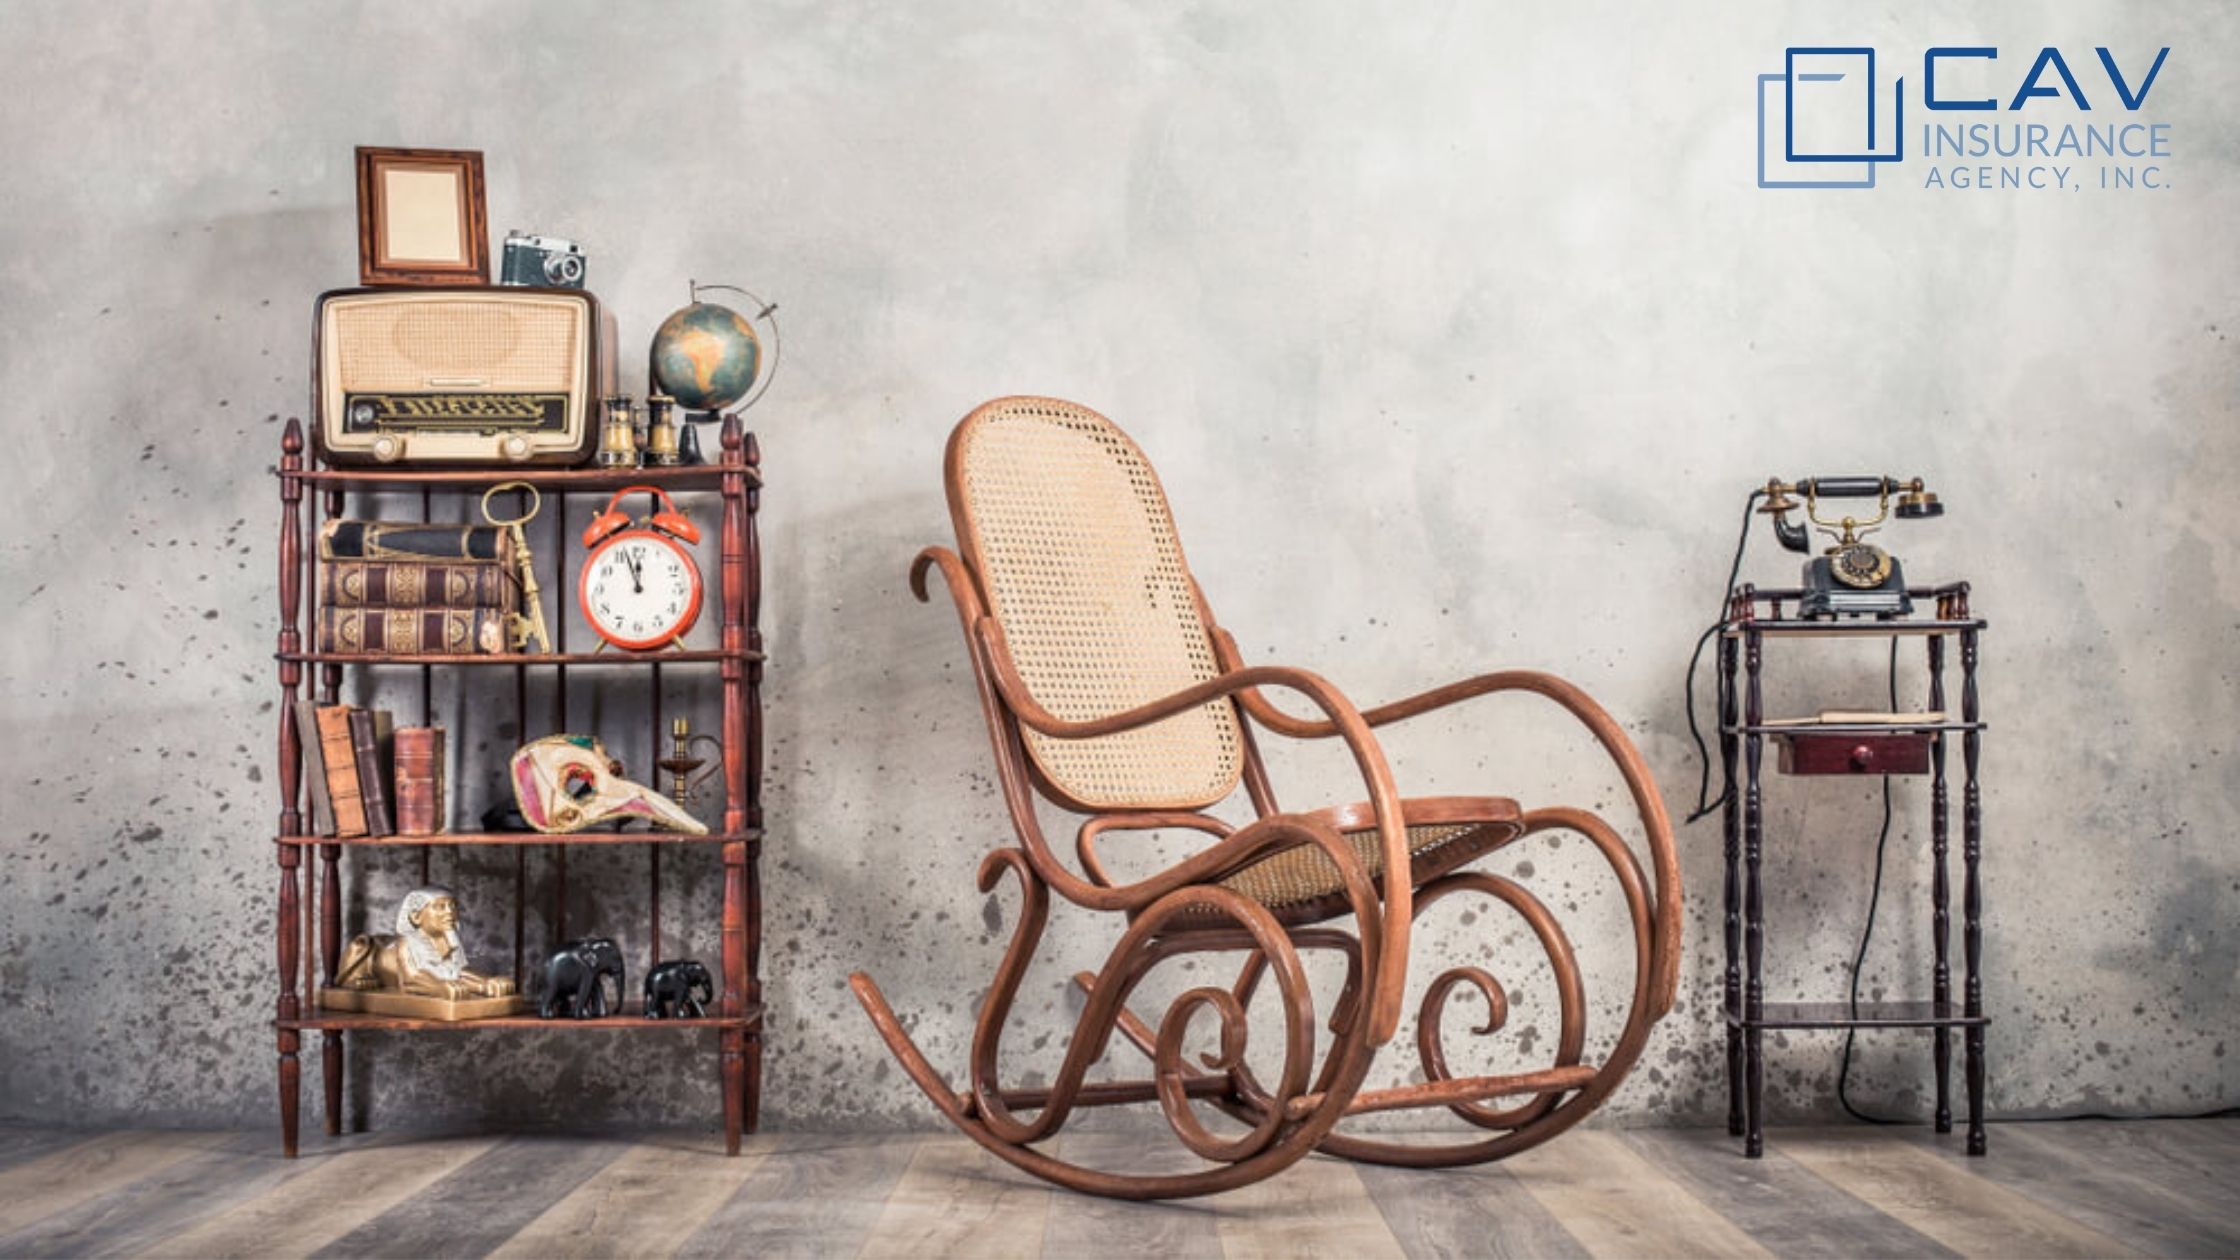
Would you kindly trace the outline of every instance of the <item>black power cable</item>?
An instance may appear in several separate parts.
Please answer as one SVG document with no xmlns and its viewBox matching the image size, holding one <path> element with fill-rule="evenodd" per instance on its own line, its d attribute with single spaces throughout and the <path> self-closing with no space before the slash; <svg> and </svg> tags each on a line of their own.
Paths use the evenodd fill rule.
<svg viewBox="0 0 2240 1260">
<path fill-rule="evenodd" d="M 1851 1017 L 1856 1020 L 1863 966 L 1875 926 L 1885 864 L 1886 848 L 1893 816 L 1890 777 L 1885 774 L 1882 785 L 1882 817 L 1876 848 L 1874 877 L 1866 919 L 1851 975 L 1848 1010 Z M 2184 1113 L 2145 1113 L 2128 1115 L 2100 1112 L 2088 1112 L 2046 1116 L 2002 1118 L 2001 1123 L 2039 1123 L 2078 1120 L 2174 1120 L 2227 1118 L 2240 1113 L 2240 1106 L 2229 1105 L 2202 1112 Z M 1857 1120 L 1875 1125 L 1896 1125 L 1921 1122 L 1869 1115 L 1853 1105 L 1848 1096 L 1848 1081 L 1857 1029 L 1847 1029 L 1839 1069 L 1837 1096 L 1844 1111 Z M 1898 642 L 1893 637 L 1889 665 L 1889 710 L 1897 710 L 1896 674 Z"/>
<path fill-rule="evenodd" d="M 1874 873 L 1865 923 L 1850 979 L 1848 1013 L 1852 1020 L 1858 1019 L 1859 996 L 1864 959 L 1872 939 L 1883 881 L 1887 845 L 1893 816 L 1891 778 L 1885 773 L 1881 784 L 1882 815 L 1875 853 Z M 1839 1104 L 1852 1118 L 1868 1123 L 1885 1125 L 1903 1123 L 1897 1119 L 1872 1116 L 1854 1107 L 1848 1096 L 1848 1077 L 1852 1061 L 1857 1029 L 1849 1028 L 1846 1033 L 1839 1069 L 1837 1088 Z M 1892 635 L 1888 668 L 1889 712 L 1897 712 L 1897 666 L 1898 638 Z"/>
<path fill-rule="evenodd" d="M 1718 800 L 1709 800 L 1709 750 L 1699 727 L 1694 699 L 1696 679 L 1703 651 L 1708 642 L 1728 625 L 1729 610 L 1750 534 L 1750 522 L 1757 502 L 1766 491 L 1756 488 L 1747 496 L 1739 534 L 1717 618 L 1700 636 L 1692 652 L 1685 685 L 1685 703 L 1690 734 L 1695 744 L 1701 769 L 1697 807 L 1684 821 L 1683 825 L 1692 824 L 1719 808 L 1726 802 L 1732 788 L 1723 788 Z"/>
</svg>

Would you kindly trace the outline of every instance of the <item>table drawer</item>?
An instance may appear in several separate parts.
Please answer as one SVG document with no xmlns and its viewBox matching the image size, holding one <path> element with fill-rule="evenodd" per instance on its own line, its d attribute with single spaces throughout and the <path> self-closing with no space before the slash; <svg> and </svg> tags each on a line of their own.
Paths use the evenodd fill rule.
<svg viewBox="0 0 2240 1260">
<path fill-rule="evenodd" d="M 1929 771 L 1931 731 L 1878 734 L 1840 733 L 1816 734 L 1800 733 L 1778 736 L 1780 772 L 1795 775 L 1894 774 L 1925 774 Z"/>
</svg>

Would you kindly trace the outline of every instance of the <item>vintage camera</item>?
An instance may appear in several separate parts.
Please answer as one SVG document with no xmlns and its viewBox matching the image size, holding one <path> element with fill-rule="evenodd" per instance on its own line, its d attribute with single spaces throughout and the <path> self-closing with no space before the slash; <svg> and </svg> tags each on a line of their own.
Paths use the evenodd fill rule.
<svg viewBox="0 0 2240 1260">
<path fill-rule="evenodd" d="M 579 288 L 584 287 L 585 255 L 576 243 L 560 238 L 535 236 L 513 231 L 508 234 L 503 250 L 501 283 L 506 285 Z"/>
</svg>

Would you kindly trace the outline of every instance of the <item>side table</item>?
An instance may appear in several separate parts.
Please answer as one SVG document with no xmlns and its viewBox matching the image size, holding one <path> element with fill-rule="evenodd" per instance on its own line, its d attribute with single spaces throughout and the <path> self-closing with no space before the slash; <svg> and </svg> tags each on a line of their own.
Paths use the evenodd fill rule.
<svg viewBox="0 0 2240 1260">
<path fill-rule="evenodd" d="M 1980 637 L 1987 623 L 1970 615 L 1965 582 L 1908 590 L 1916 603 L 1933 602 L 1934 615 L 1884 619 L 1805 620 L 1783 615 L 1783 603 L 1794 605 L 1802 590 L 1743 586 L 1733 596 L 1719 644 L 1720 752 L 1725 784 L 1725 1003 L 1731 1134 L 1744 1137 L 1744 1155 L 1758 1158 L 1763 1152 L 1763 1036 L 1766 1030 L 1927 1028 L 1932 1031 L 1936 1086 L 1935 1130 L 1950 1133 L 1950 1036 L 1956 1028 L 1964 1038 L 1968 1154 L 1984 1155 L 1984 1015 L 1981 984 L 1981 809 L 1978 773 L 1982 730 L 1977 683 Z M 1929 774 L 1931 782 L 1933 997 L 1930 1001 L 1832 1002 L 1767 1002 L 1763 1000 L 1764 924 L 1761 867 L 1765 838 L 1762 804 L 1762 756 L 1768 738 L 1781 742 L 1781 771 L 1793 774 Z M 1769 722 L 1762 706 L 1761 673 L 1768 640 L 1916 636 L 1925 640 L 1929 686 L 1926 719 L 1915 723 Z M 1962 947 L 1965 969 L 1962 1002 L 1953 1004 L 1949 947 L 1947 741 L 1960 735 L 1962 771 Z M 1958 640 L 1961 670 L 1959 720 L 1947 714 L 1944 672 L 1947 639 Z M 1738 753 L 1743 779 L 1737 792 Z"/>
</svg>

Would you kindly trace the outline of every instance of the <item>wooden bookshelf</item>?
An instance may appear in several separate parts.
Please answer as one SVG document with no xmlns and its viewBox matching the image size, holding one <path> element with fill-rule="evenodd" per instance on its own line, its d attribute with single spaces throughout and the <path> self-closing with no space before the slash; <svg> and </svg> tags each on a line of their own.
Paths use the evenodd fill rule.
<svg viewBox="0 0 2240 1260">
<path fill-rule="evenodd" d="M 757 517 L 762 480 L 755 440 L 733 416 L 723 422 L 718 463 L 695 467 L 616 469 L 334 469 L 311 466 L 299 421 L 285 425 L 277 474 L 281 504 L 278 575 L 278 823 L 276 827 L 278 991 L 275 1016 L 283 1150 L 297 1153 L 303 1037 L 319 1036 L 327 1133 L 342 1132 L 346 1051 L 351 1034 L 500 1030 L 714 1030 L 726 1149 L 733 1155 L 758 1124 L 763 1014 L 759 973 L 762 728 L 761 574 Z M 554 732 L 568 730 L 568 670 L 652 671 L 648 715 L 656 749 L 664 746 L 661 668 L 714 665 L 722 707 L 722 812 L 705 837 L 665 832 L 590 832 L 567 835 L 476 831 L 340 839 L 310 834 L 309 796 L 295 707 L 300 696 L 333 705 L 349 670 L 417 666 L 425 722 L 437 671 L 510 667 L 514 673 L 514 730 L 526 733 L 532 680 L 549 680 Z M 305 594 L 316 590 L 319 522 L 348 516 L 356 494 L 359 515 L 396 517 L 395 496 L 417 493 L 425 520 L 439 497 L 477 499 L 490 486 L 518 480 L 537 487 L 556 528 L 534 547 L 547 600 L 565 601 L 575 588 L 568 504 L 571 493 L 609 493 L 631 484 L 721 497 L 717 572 L 707 575 L 721 636 L 714 648 L 646 653 L 568 651 L 565 615 L 550 615 L 555 650 L 547 654 L 373 656 L 307 650 Z M 567 854 L 583 846 L 642 848 L 646 854 L 648 940 L 659 949 L 662 855 L 716 852 L 723 875 L 715 1005 L 704 1019 L 647 1020 L 634 1004 L 609 1018 L 545 1020 L 528 1014 L 453 1023 L 319 1009 L 317 990 L 333 978 L 344 938 L 345 883 L 358 875 L 349 852 L 419 848 L 424 877 L 432 848 L 465 844 L 513 848 L 513 975 L 519 990 L 529 995 L 530 949 L 529 860 L 533 850 L 551 867 L 551 900 L 538 927 L 554 946 L 566 940 Z"/>
</svg>

